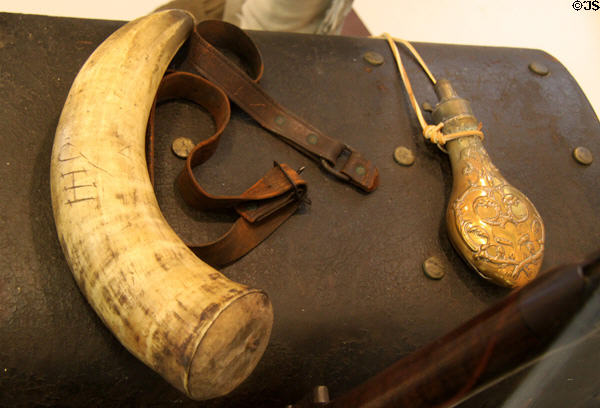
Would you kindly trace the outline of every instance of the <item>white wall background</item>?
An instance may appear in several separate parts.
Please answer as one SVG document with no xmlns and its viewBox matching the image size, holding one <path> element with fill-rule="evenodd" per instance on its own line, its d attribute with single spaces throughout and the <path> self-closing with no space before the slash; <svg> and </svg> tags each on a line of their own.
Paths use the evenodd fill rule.
<svg viewBox="0 0 600 408">
<path fill-rule="evenodd" d="M 594 107 L 596 114 L 600 114 L 600 11 L 573 10 L 573 0 L 425 0 L 418 1 L 403 0 L 355 0 L 354 7 L 369 30 L 375 35 L 386 30 L 395 36 L 414 41 L 478 45 L 504 46 L 542 49 L 561 61 L 575 78 Z"/>
<path fill-rule="evenodd" d="M 547 51 L 563 63 L 579 83 L 597 112 L 600 113 L 600 11 L 573 10 L 573 0 L 379 0 L 355 0 L 354 8 L 372 33 L 377 34 L 386 31 L 395 36 L 414 41 L 479 45 L 511 46 L 525 48 L 537 48 Z M 149 12 L 167 0 L 137 0 L 133 1 L 115 0 L 90 1 L 78 0 L 0 0 L 0 11 L 105 19 L 129 20 Z"/>
</svg>

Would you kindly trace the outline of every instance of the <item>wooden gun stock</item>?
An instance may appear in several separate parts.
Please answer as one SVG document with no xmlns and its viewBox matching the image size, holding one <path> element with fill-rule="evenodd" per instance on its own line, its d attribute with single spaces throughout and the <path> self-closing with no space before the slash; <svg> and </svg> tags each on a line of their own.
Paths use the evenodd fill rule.
<svg viewBox="0 0 600 408">
<path fill-rule="evenodd" d="M 326 403 L 301 402 L 293 407 L 402 407 L 448 407 L 463 399 L 473 391 L 542 354 L 587 301 L 600 282 L 600 250 L 580 264 L 562 266 L 547 272 L 525 287 L 512 293 L 506 298 L 448 334 L 398 361 L 380 373 L 338 398 Z"/>
</svg>

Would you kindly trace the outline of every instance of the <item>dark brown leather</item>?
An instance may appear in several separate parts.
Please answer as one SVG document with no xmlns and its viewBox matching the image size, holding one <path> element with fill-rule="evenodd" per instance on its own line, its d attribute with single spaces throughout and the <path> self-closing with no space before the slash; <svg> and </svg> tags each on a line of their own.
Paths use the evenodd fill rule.
<svg viewBox="0 0 600 408">
<path fill-rule="evenodd" d="M 230 117 L 229 97 L 261 125 L 316 161 L 327 171 L 336 177 L 352 184 L 367 192 L 373 191 L 378 185 L 378 169 L 354 149 L 326 135 L 285 108 L 281 106 L 263 90 L 258 83 L 264 70 L 260 52 L 251 39 L 239 27 L 217 20 L 200 22 L 196 27 L 192 37 L 189 58 L 191 65 L 208 80 L 191 73 L 181 72 L 170 72 L 162 81 L 149 120 L 148 164 L 151 180 L 154 180 L 154 126 L 156 103 L 179 98 L 194 102 L 204 107 L 214 118 L 216 126 L 214 135 L 198 144 L 189 155 L 184 169 L 177 178 L 177 185 L 184 200 L 191 206 L 202 209 L 233 208 L 241 215 L 228 232 L 218 239 L 207 244 L 187 244 L 195 253 L 206 262 L 214 266 L 223 266 L 235 261 L 255 247 L 296 211 L 306 197 L 306 184 L 295 171 L 284 164 L 277 164 L 258 182 L 239 196 L 219 196 L 208 193 L 198 182 L 194 176 L 193 169 L 208 160 L 216 151 L 219 139 Z M 247 63 L 247 73 L 215 47 L 231 51 Z M 335 168 L 341 157 L 345 161 Z"/>
<path fill-rule="evenodd" d="M 326 135 L 278 103 L 268 95 L 258 83 L 262 75 L 264 68 L 259 50 L 249 37 L 239 27 L 220 21 L 210 20 L 202 22 L 196 26 L 191 38 L 189 62 L 201 74 L 221 87 L 234 102 L 265 128 L 279 136 L 284 140 L 319 163 L 324 169 L 340 179 L 355 185 L 366 192 L 370 192 L 377 188 L 379 181 L 378 169 L 358 152 L 347 145 Z M 222 53 L 220 49 L 232 52 L 250 65 L 247 73 L 229 58 Z M 343 164 L 337 166 L 339 159 L 346 160 Z"/>
<path fill-rule="evenodd" d="M 227 196 L 210 194 L 200 185 L 194 176 L 193 169 L 206 161 L 215 153 L 221 136 L 230 118 L 230 108 L 228 99 L 221 89 L 203 78 L 190 73 L 174 72 L 164 76 L 151 111 L 149 122 L 148 165 L 151 179 L 154 184 L 154 149 L 156 104 L 178 98 L 188 100 L 204 107 L 212 116 L 215 122 L 216 130 L 213 135 L 197 144 L 187 157 L 186 165 L 179 175 L 176 183 L 183 198 L 190 206 L 202 209 L 217 209 L 230 208 L 235 210 L 240 216 L 230 229 L 218 239 L 206 244 L 187 244 L 204 261 L 214 266 L 224 266 L 240 258 L 269 236 L 272 232 L 296 211 L 302 202 L 306 201 L 307 186 L 305 181 L 291 167 L 276 162 L 266 175 L 240 195 Z"/>
</svg>

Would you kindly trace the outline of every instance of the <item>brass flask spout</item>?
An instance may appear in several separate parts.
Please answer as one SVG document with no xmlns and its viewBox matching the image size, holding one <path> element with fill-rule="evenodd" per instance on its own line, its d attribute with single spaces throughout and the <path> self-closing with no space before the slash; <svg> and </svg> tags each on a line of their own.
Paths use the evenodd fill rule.
<svg viewBox="0 0 600 408">
<path fill-rule="evenodd" d="M 526 196 L 507 181 L 491 161 L 480 138 L 474 134 L 449 140 L 445 145 L 450 158 L 453 176 L 453 186 L 446 213 L 446 222 L 451 242 L 464 259 L 483 277 L 503 286 L 514 287 L 525 285 L 537 275 L 542 263 L 545 235 L 543 222 L 537 210 Z M 447 135 L 478 130 L 479 124 L 475 117 L 467 100 L 459 97 L 448 80 L 441 79 L 434 85 L 439 101 L 432 114 L 435 123 L 443 123 L 442 134 Z"/>
</svg>

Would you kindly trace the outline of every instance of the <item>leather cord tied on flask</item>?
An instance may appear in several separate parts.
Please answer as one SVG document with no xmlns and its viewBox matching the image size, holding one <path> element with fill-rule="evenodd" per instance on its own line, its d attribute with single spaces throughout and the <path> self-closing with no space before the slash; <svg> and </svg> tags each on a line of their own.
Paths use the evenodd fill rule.
<svg viewBox="0 0 600 408">
<path fill-rule="evenodd" d="M 205 21 L 197 25 L 191 38 L 189 55 L 183 65 L 191 67 L 206 78 L 192 73 L 179 71 L 166 74 L 161 84 L 149 120 L 148 166 L 152 182 L 154 182 L 154 162 L 155 114 L 156 104 L 175 99 L 185 99 L 204 107 L 214 119 L 216 131 L 213 135 L 197 144 L 187 158 L 186 163 L 176 182 L 181 195 L 188 205 L 201 209 L 212 209 L 231 208 L 240 216 L 227 233 L 215 241 L 201 245 L 187 244 L 201 259 L 214 266 L 222 266 L 233 262 L 247 253 L 265 239 L 306 201 L 307 184 L 298 173 L 285 164 L 275 163 L 265 176 L 240 195 L 235 196 L 215 195 L 208 193 L 198 182 L 194 176 L 193 169 L 208 160 L 216 151 L 220 137 L 230 118 L 229 97 L 261 125 L 320 164 L 322 168 L 339 179 L 352 184 L 366 192 L 372 192 L 378 185 L 379 180 L 377 168 L 358 152 L 346 145 L 329 137 L 274 101 L 258 84 L 263 72 L 263 65 L 259 50 L 249 37 L 239 27 L 219 21 Z M 240 56 L 249 64 L 249 71 L 253 73 L 252 78 L 218 50 L 224 48 L 228 49 Z"/>
</svg>

